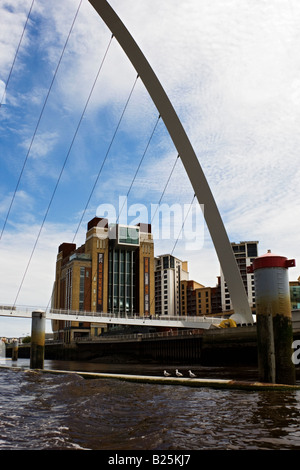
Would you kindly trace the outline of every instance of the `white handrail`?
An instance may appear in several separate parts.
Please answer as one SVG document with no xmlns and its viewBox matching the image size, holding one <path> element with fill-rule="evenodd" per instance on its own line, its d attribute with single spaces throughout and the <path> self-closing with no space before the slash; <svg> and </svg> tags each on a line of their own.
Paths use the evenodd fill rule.
<svg viewBox="0 0 300 470">
<path fill-rule="evenodd" d="M 216 323 L 221 321 L 225 318 L 221 316 L 194 316 L 184 315 L 180 316 L 166 315 L 158 315 L 146 316 L 142 314 L 136 313 L 131 314 L 127 313 L 99 312 L 94 312 L 77 310 L 57 309 L 33 306 L 19 306 L 21 305 L 12 306 L 8 304 L 2 304 L 0 307 L 0 311 L 7 313 L 13 316 L 22 313 L 26 313 L 29 317 L 33 311 L 40 310 L 45 311 L 51 319 L 51 314 L 58 315 L 65 315 L 85 317 L 91 317 L 107 319 L 117 319 L 140 320 L 146 321 L 150 324 L 152 320 L 159 321 L 181 322 L 206 323 Z"/>
</svg>

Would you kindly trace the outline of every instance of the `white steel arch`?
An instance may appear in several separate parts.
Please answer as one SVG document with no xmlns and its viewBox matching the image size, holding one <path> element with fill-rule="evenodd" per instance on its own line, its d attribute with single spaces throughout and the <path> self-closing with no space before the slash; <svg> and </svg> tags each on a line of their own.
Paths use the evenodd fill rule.
<svg viewBox="0 0 300 470">
<path fill-rule="evenodd" d="M 106 0 L 88 0 L 110 30 L 124 51 L 137 72 L 154 103 L 180 156 L 199 203 L 204 206 L 204 215 L 228 288 L 235 313 L 240 315 L 246 323 L 253 323 L 253 318 L 246 293 L 227 233 L 208 183 L 192 146 L 180 121 L 168 97 L 153 70 L 137 44 L 121 20 Z"/>
</svg>

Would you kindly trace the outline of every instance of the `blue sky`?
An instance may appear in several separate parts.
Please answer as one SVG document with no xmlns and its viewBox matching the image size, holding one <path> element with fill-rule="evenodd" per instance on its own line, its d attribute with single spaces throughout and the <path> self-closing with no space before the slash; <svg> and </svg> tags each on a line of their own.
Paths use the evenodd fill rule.
<svg viewBox="0 0 300 470">
<path fill-rule="evenodd" d="M 0 275 L 1 303 L 13 303 L 30 258 L 33 253 L 17 302 L 21 305 L 46 306 L 50 298 L 54 277 L 57 248 L 60 243 L 73 240 L 99 171 L 103 167 L 75 241 L 78 245 L 83 244 L 87 221 L 99 213 L 101 204 L 112 204 L 117 207 L 119 196 L 126 195 L 159 116 L 142 83 L 138 79 L 115 137 L 112 141 L 121 115 L 136 78 L 136 73 L 116 41 L 112 41 L 80 126 L 78 126 L 98 70 L 112 35 L 87 1 L 83 0 L 49 94 L 49 89 L 79 3 L 74 0 L 35 0 L 13 69 L 11 68 L 32 0 L 1 0 L 0 6 L 0 92 L 7 83 L 5 100 L 0 109 L 0 218 L 1 230 L 8 215 L 0 246 L 1 271 Z M 112 0 L 111 4 L 119 14 L 150 62 L 172 102 L 192 143 L 212 190 L 231 241 L 259 240 L 259 254 L 271 250 L 300 262 L 299 233 L 299 167 L 300 81 L 299 34 L 300 6 L 298 1 L 209 0 L 164 0 Z M 177 156 L 172 142 L 160 119 L 129 196 L 128 205 L 142 204 L 150 210 L 150 205 L 158 202 Z M 215 285 L 220 267 L 206 228 L 198 250 L 187 250 L 183 239 L 176 246 L 175 256 L 189 261 L 190 277 L 205 285 Z M 162 202 L 170 204 L 189 204 L 194 193 L 179 159 Z M 0 335 L 22 335 L 30 331 L 27 323 L 1 319 Z M 175 240 L 155 240 L 155 253 L 160 254 L 172 251 Z M 9 209 L 25 159 L 26 163 L 9 215 Z M 290 279 L 297 279 L 300 273 L 298 267 L 290 269 Z M 53 194 L 53 200 L 43 225 L 44 218 Z M 55 192 L 56 184 L 65 162 L 65 166 Z"/>
</svg>

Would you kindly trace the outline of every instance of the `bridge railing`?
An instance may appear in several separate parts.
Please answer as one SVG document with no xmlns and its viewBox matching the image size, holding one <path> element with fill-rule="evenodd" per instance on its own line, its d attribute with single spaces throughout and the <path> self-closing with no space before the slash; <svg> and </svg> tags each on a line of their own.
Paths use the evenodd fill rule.
<svg viewBox="0 0 300 470">
<path fill-rule="evenodd" d="M 126 341 L 142 339 L 150 339 L 172 337 L 182 337 L 200 335 L 203 331 L 203 329 L 191 329 L 186 330 L 172 330 L 159 332 L 147 333 L 118 334 L 113 335 L 109 334 L 104 334 L 97 337 L 88 336 L 82 337 L 78 337 L 73 341 L 78 342 L 103 342 L 107 341 L 111 342 L 116 341 Z"/>
<path fill-rule="evenodd" d="M 104 319 L 110 318 L 112 319 L 117 318 L 145 320 L 156 320 L 175 321 L 198 322 L 214 322 L 218 323 L 224 319 L 224 318 L 220 316 L 216 317 L 204 316 L 191 316 L 187 315 L 183 316 L 159 315 L 145 315 L 137 313 L 133 314 L 121 312 L 114 312 L 116 313 L 108 312 L 109 313 L 101 312 L 79 311 L 72 310 L 58 309 L 50 309 L 48 313 L 67 315 L 74 316 L 93 316 L 99 318 L 103 317 Z"/>
<path fill-rule="evenodd" d="M 46 317 L 51 318 L 52 315 L 59 315 L 70 316 L 70 320 L 74 322 L 74 317 L 89 317 L 89 322 L 91 317 L 100 318 L 113 320 L 122 318 L 130 320 L 138 320 L 147 321 L 151 320 L 173 322 L 179 322 L 208 323 L 218 323 L 224 319 L 224 317 L 218 316 L 191 316 L 187 315 L 183 316 L 161 315 L 153 315 L 147 316 L 139 313 L 111 312 L 80 311 L 67 309 L 57 309 L 33 306 L 5 305 L 1 304 L 0 307 L 0 311 L 4 312 L 13 316 L 19 313 L 26 313 L 29 317 L 33 311 L 41 310 L 46 312 Z"/>
</svg>

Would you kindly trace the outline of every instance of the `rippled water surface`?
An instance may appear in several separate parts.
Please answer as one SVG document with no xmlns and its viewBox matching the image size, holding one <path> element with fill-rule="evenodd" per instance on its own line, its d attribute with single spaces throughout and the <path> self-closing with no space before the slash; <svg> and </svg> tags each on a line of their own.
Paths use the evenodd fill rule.
<svg viewBox="0 0 300 470">
<path fill-rule="evenodd" d="M 181 386 L 129 383 L 124 381 L 105 379 L 86 380 L 75 374 L 57 375 L 13 368 L 0 368 L 0 449 L 81 449 L 104 450 L 152 450 L 277 449 L 300 449 L 300 392 L 265 391 L 253 392 L 192 388 Z"/>
</svg>

